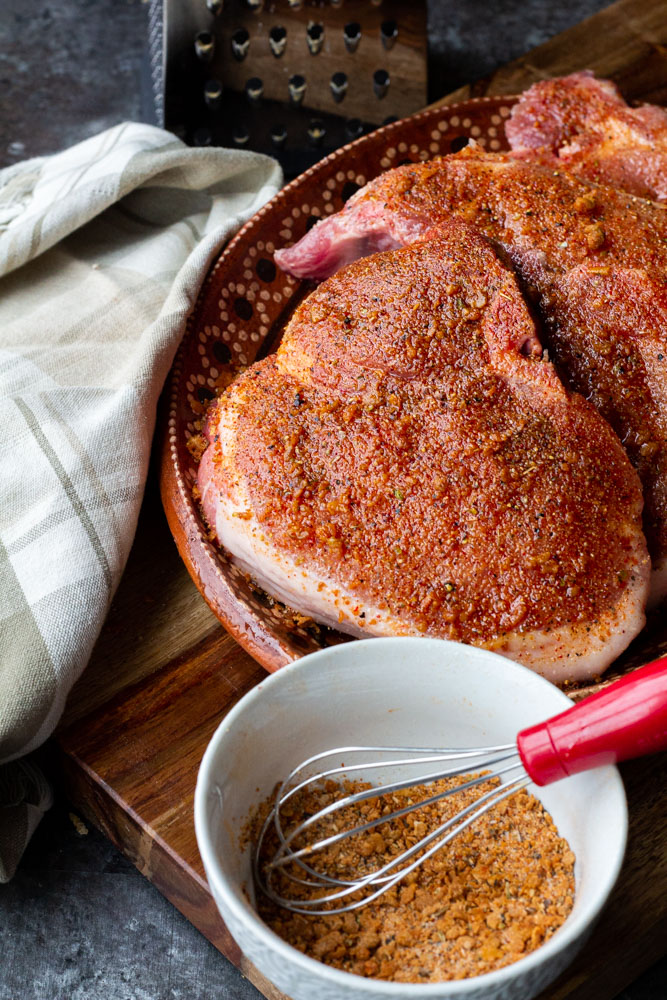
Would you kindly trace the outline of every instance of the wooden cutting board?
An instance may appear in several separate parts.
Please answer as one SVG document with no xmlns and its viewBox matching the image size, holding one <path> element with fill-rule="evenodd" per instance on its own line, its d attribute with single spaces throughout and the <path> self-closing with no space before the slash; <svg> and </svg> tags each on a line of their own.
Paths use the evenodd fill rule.
<svg viewBox="0 0 667 1000">
<path fill-rule="evenodd" d="M 208 891 L 195 840 L 192 812 L 196 774 L 205 746 L 223 716 L 239 698 L 264 676 L 264 672 L 224 631 L 194 587 L 178 555 L 160 505 L 156 461 L 151 468 L 136 539 L 122 582 L 86 673 L 74 689 L 55 740 L 54 772 L 78 810 L 100 828 L 186 917 L 257 985 L 266 997 L 275 1000 L 283 996 L 248 963 L 222 923 Z M 667 857 L 663 831 L 667 814 L 667 754 L 623 766 L 631 819 L 627 859 L 612 898 L 584 953 L 543 996 L 543 1000 L 610 1000 L 667 950 Z M 588 67 L 617 81 L 628 98 L 667 104 L 667 2 L 623 0 L 488 77 L 443 99 L 442 104 L 485 94 L 515 93 L 540 78 Z"/>
</svg>

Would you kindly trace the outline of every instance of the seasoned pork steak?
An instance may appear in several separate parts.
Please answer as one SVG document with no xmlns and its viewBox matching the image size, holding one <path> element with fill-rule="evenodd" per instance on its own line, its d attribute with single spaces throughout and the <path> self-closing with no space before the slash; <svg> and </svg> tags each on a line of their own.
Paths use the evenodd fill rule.
<svg viewBox="0 0 667 1000">
<path fill-rule="evenodd" d="M 511 268 L 500 262 L 487 240 L 468 226 L 453 219 L 425 241 L 357 261 L 323 284 L 298 307 L 277 354 L 250 367 L 213 406 L 205 428 L 210 443 L 201 460 L 198 480 L 205 517 L 232 558 L 270 593 L 303 613 L 355 635 L 425 634 L 459 640 L 499 651 L 557 681 L 590 677 L 604 670 L 641 628 L 650 566 L 641 527 L 641 492 L 638 480 L 611 428 L 583 398 L 565 389 L 545 355 Z"/>
<path fill-rule="evenodd" d="M 645 494 L 644 525 L 653 562 L 652 600 L 657 601 L 667 592 L 667 209 L 608 187 L 596 186 L 561 171 L 470 147 L 458 154 L 422 164 L 406 165 L 387 172 L 358 192 L 341 211 L 318 224 L 296 245 L 275 254 L 280 266 L 301 277 L 321 278 L 376 245 L 408 245 L 438 220 L 459 216 L 469 221 L 507 254 L 542 319 L 545 342 L 566 384 L 588 397 L 617 432 L 639 474 Z"/>
<path fill-rule="evenodd" d="M 506 124 L 507 139 L 517 155 L 559 165 L 577 175 L 659 201 L 667 201 L 667 111 L 651 104 L 631 109 L 612 82 L 595 79 L 590 70 L 535 84 L 522 95 Z"/>
</svg>

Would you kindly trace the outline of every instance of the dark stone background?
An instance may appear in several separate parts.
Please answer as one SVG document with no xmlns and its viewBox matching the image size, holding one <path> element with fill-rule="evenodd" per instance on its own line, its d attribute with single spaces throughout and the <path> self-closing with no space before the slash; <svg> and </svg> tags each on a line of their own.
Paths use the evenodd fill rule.
<svg viewBox="0 0 667 1000">
<path fill-rule="evenodd" d="M 67 802 L 59 800 L 38 830 L 12 883 L 0 887 L 0 1000 L 250 1000 L 261 996 L 97 831 L 77 832 Z M 153 121 L 152 97 L 146 55 L 148 5 L 133 0 L 0 0 L 0 166 L 33 156 L 55 151 L 123 120 Z M 429 74 L 431 99 L 485 74 L 607 5 L 599 0 L 577 0 L 559 5 L 548 0 L 429 0 Z M 661 961 L 619 996 L 617 1000 L 660 1000 L 667 997 L 667 960 Z"/>
</svg>

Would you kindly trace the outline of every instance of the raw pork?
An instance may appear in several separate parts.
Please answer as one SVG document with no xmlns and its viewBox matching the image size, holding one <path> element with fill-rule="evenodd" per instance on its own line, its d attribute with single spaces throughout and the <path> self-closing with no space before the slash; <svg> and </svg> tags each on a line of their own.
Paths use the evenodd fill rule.
<svg viewBox="0 0 667 1000">
<path fill-rule="evenodd" d="M 642 627 L 650 565 L 641 528 L 640 483 L 611 428 L 582 397 L 565 389 L 545 354 L 511 268 L 501 262 L 487 240 L 461 221 L 452 220 L 425 241 L 357 261 L 321 285 L 296 310 L 277 354 L 251 366 L 211 408 L 205 430 L 210 443 L 200 463 L 198 480 L 205 517 L 232 558 L 266 590 L 303 613 L 355 635 L 422 634 L 445 637 L 493 649 L 522 662 L 555 681 L 591 677 L 605 669 Z"/>
<path fill-rule="evenodd" d="M 506 135 L 512 149 L 518 155 L 556 164 L 580 176 L 617 187 L 635 194 L 660 201 L 667 201 L 667 111 L 651 104 L 631 109 L 612 82 L 596 79 L 589 70 L 564 77 L 536 83 L 522 95 L 506 124 Z"/>
<path fill-rule="evenodd" d="M 360 247 L 371 247 L 388 238 L 394 245 L 407 244 L 428 230 L 436 220 L 460 216 L 486 235 L 510 258 L 525 291 L 543 319 L 545 344 L 567 384 L 589 399 L 617 432 L 641 478 L 645 499 L 644 525 L 653 562 L 652 600 L 656 602 L 667 593 L 667 209 L 611 188 L 594 185 L 562 171 L 469 147 L 458 154 L 421 164 L 406 165 L 386 172 L 357 193 L 340 212 L 315 225 L 297 245 L 275 253 L 280 266 L 300 277 L 322 278 L 350 260 Z"/>
</svg>

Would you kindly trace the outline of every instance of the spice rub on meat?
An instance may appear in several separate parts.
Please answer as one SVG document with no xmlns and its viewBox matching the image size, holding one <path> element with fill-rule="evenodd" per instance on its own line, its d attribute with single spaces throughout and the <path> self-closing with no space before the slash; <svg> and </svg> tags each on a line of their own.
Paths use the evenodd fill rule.
<svg viewBox="0 0 667 1000">
<path fill-rule="evenodd" d="M 567 385 L 586 396 L 616 431 L 641 479 L 645 497 L 644 526 L 653 563 L 652 598 L 655 602 L 667 593 L 667 209 L 610 187 L 597 186 L 562 171 L 469 147 L 458 154 L 387 171 L 356 194 L 341 211 L 317 224 L 294 246 L 275 254 L 281 266 L 297 276 L 320 278 L 350 261 L 350 256 L 389 239 L 397 246 L 411 243 L 439 220 L 456 216 L 466 220 L 508 254 L 525 291 L 543 321 L 542 338 Z"/>
<path fill-rule="evenodd" d="M 506 138 L 516 155 L 558 165 L 577 175 L 662 202 L 667 200 L 667 111 L 651 104 L 630 108 L 614 84 L 607 80 L 597 80 L 591 71 L 582 71 L 564 77 L 538 82 L 526 91 L 515 105 L 506 126 Z"/>
<path fill-rule="evenodd" d="M 566 390 L 545 356 L 512 270 L 500 261 L 487 240 L 461 221 L 452 220 L 425 241 L 356 262 L 320 286 L 297 309 L 277 354 L 251 366 L 212 407 L 204 430 L 211 442 L 200 462 L 198 480 L 203 510 L 220 543 L 267 591 L 303 613 L 355 635 L 425 634 L 459 640 L 499 651 L 558 681 L 592 676 L 605 669 L 642 627 L 649 566 L 641 525 L 640 485 L 614 433 L 583 398 Z"/>
</svg>

